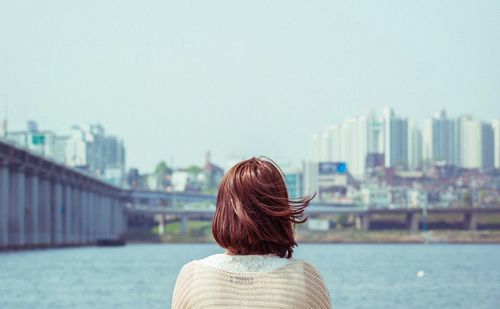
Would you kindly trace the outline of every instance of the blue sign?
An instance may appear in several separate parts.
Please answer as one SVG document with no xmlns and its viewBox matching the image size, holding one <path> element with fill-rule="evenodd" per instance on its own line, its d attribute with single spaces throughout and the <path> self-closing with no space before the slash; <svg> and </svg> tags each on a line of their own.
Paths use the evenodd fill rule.
<svg viewBox="0 0 500 309">
<path fill-rule="evenodd" d="M 346 174 L 347 172 L 347 166 L 345 162 L 320 162 L 319 165 L 319 174 L 322 175 L 342 174 Z"/>
</svg>

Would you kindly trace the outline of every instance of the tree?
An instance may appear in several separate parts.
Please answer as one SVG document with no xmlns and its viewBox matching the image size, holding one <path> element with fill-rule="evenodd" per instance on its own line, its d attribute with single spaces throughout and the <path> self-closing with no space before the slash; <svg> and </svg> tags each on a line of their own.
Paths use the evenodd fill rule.
<svg viewBox="0 0 500 309">
<path fill-rule="evenodd" d="M 166 161 L 161 161 L 156 165 L 155 172 L 156 175 L 171 175 L 173 171 L 171 168 L 169 168 L 165 162 Z"/>
<path fill-rule="evenodd" d="M 187 170 L 188 173 L 196 176 L 202 171 L 202 168 L 199 167 L 195 165 L 192 165 L 188 167 Z"/>
</svg>

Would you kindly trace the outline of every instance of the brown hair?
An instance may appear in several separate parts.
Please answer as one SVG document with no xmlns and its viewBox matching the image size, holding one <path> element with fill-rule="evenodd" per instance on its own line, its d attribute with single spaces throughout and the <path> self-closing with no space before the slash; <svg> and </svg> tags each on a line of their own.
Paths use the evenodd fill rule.
<svg viewBox="0 0 500 309">
<path fill-rule="evenodd" d="M 291 258 L 294 248 L 297 244 L 294 239 L 293 228 L 295 224 L 304 222 L 308 219 L 303 216 L 304 208 L 308 206 L 314 195 L 295 200 L 289 200 L 283 173 L 271 159 L 262 158 L 253 158 L 240 162 L 231 168 L 223 178 L 219 187 L 217 198 L 217 204 L 212 226 L 212 233 L 217 243 L 232 254 L 244 255 L 257 254 L 275 254 L 281 257 Z"/>
</svg>

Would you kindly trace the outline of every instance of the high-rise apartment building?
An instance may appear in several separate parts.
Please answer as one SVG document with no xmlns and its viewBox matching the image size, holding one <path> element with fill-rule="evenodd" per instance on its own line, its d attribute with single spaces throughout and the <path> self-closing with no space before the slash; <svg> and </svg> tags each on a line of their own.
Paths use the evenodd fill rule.
<svg viewBox="0 0 500 309">
<path fill-rule="evenodd" d="M 420 130 L 414 121 L 409 121 L 408 124 L 408 169 L 413 170 L 420 170 L 422 167 L 422 134 Z"/>
<path fill-rule="evenodd" d="M 500 169 L 500 118 L 492 120 L 491 125 L 492 126 L 494 142 L 493 141 L 494 153 L 494 167 L 498 169 Z"/>
<path fill-rule="evenodd" d="M 394 111 L 389 108 L 384 109 L 384 116 L 383 120 L 384 126 L 384 144 L 385 166 L 403 169 L 407 169 L 408 165 L 408 123 L 407 119 L 402 118 L 395 116 Z"/>
<path fill-rule="evenodd" d="M 459 118 L 460 153 L 460 167 L 465 168 L 473 169 L 482 167 L 482 125 L 480 121 L 473 119 L 471 116 L 465 115 Z"/>
<path fill-rule="evenodd" d="M 451 119 L 447 117 L 446 112 L 443 110 L 434 115 L 434 117 L 426 120 L 424 125 L 423 142 L 423 158 L 426 163 L 431 164 L 438 162 L 444 162 L 453 165 L 460 165 L 460 140 L 459 121 L 456 119 Z"/>
<path fill-rule="evenodd" d="M 494 132 L 491 124 L 482 122 L 481 125 L 481 152 L 482 150 L 481 159 L 481 168 L 486 170 L 494 168 Z"/>
</svg>

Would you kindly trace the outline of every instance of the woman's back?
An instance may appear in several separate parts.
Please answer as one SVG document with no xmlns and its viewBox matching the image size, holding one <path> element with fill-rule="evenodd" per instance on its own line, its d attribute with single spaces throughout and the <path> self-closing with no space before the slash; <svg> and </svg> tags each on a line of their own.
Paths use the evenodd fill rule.
<svg viewBox="0 0 500 309">
<path fill-rule="evenodd" d="M 178 277 L 173 297 L 173 308 L 316 308 L 330 308 L 329 295 L 322 279 L 315 267 L 309 263 L 299 259 L 290 259 L 264 255 L 237 255 L 217 254 L 201 260 L 192 261 L 184 266 Z"/>
<path fill-rule="evenodd" d="M 289 199 L 284 175 L 274 163 L 268 159 L 251 158 L 235 165 L 223 177 L 217 193 L 217 203 L 212 224 L 212 233 L 216 242 L 223 248 L 227 250 L 227 254 L 218 254 L 186 264 L 182 269 L 177 279 L 173 297 L 173 308 L 193 309 L 202 308 L 302 308 L 319 309 L 331 307 L 329 295 L 321 276 L 314 266 L 302 260 L 292 258 L 294 248 L 297 244 L 294 237 L 294 225 L 305 221 L 304 210 L 313 198 L 315 194 L 297 199 Z"/>
</svg>

